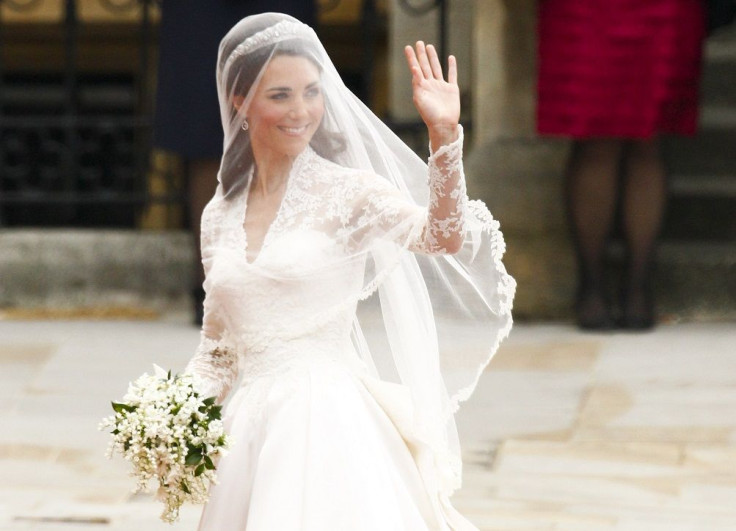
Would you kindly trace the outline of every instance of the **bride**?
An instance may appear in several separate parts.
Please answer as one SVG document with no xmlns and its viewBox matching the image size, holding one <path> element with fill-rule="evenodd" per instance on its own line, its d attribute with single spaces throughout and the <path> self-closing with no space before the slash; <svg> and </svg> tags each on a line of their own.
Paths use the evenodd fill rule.
<svg viewBox="0 0 736 531">
<path fill-rule="evenodd" d="M 462 132 L 455 60 L 450 56 L 446 81 L 435 49 L 420 42 L 406 49 L 416 107 L 427 126 L 430 140 L 429 164 L 424 163 L 345 87 L 313 30 L 289 16 L 271 13 L 244 18 L 220 42 L 217 81 L 225 140 L 216 193 L 202 217 L 202 253 L 206 274 L 205 314 L 200 345 L 186 370 L 198 376 L 202 394 L 228 400 L 224 424 L 236 443 L 218 465 L 219 484 L 213 488 L 198 529 L 209 531 L 463 530 L 476 528 L 452 508 L 448 498 L 460 484 L 462 460 L 453 416 L 461 401 L 469 397 L 488 361 L 511 328 L 510 313 L 515 284 L 501 263 L 504 245 L 497 223 L 480 201 L 467 200 L 462 163 Z"/>
</svg>

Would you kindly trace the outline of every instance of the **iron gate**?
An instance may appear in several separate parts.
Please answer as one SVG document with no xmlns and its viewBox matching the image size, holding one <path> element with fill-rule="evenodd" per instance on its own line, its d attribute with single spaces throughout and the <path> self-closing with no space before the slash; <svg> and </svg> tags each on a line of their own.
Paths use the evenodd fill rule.
<svg viewBox="0 0 736 531">
<path fill-rule="evenodd" d="M 183 203 L 185 194 L 177 177 L 171 173 L 157 176 L 164 192 L 151 193 L 148 187 L 154 89 L 157 16 L 160 0 L 0 0 L 0 226 L 134 227 L 141 209 L 156 203 Z M 366 101 L 372 85 L 375 45 L 379 21 L 375 0 L 363 0 L 361 11 L 362 54 L 356 92 Z M 445 49 L 447 0 L 399 0 L 400 7 L 416 15 L 432 9 L 440 10 L 441 49 Z M 126 43 L 127 57 L 97 58 L 97 67 L 89 68 L 90 56 L 100 53 L 95 44 L 116 37 Z M 391 124 L 405 139 L 424 134 L 421 124 L 397 124 Z M 106 22 L 91 20 L 79 11 L 92 8 L 108 18 Z M 320 6 L 323 12 L 334 8 L 342 0 L 322 0 Z M 42 24 L 27 21 L 48 15 L 48 11 L 55 12 L 55 18 Z M 36 51 L 26 58 L 22 50 Z M 125 61 L 129 68 L 120 68 L 120 60 Z"/>
<path fill-rule="evenodd" d="M 134 226 L 136 215 L 144 205 L 154 202 L 181 201 L 181 193 L 152 196 L 147 190 L 147 178 L 154 76 L 151 71 L 155 48 L 155 0 L 95 0 L 99 20 L 84 20 L 78 0 L 0 0 L 0 30 L 0 225 L 87 226 Z M 92 55 L 99 52 L 100 42 L 108 44 L 109 61 L 98 58 L 97 68 L 88 68 Z M 133 56 L 113 54 L 123 48 L 133 52 Z M 24 51 L 31 54 L 24 64 Z M 88 10 L 92 2 L 84 3 Z"/>
</svg>

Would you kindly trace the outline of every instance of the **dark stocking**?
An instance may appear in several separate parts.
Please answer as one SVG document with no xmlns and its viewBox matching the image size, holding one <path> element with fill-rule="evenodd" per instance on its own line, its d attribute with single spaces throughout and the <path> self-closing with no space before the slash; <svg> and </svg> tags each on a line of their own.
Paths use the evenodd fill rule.
<svg viewBox="0 0 736 531">
<path fill-rule="evenodd" d="M 573 147 L 568 167 L 566 195 L 569 218 L 578 259 L 579 271 L 579 284 L 576 310 L 579 325 L 584 328 L 613 328 L 613 322 L 604 293 L 603 273 L 605 245 L 612 227 L 617 197 L 619 165 L 623 149 L 623 141 L 616 139 L 593 139 L 582 141 L 577 141 Z"/>
<path fill-rule="evenodd" d="M 624 290 L 623 311 L 624 326 L 631 328 L 650 328 L 654 323 L 654 315 L 651 283 L 652 269 L 656 240 L 661 226 L 666 200 L 666 175 L 657 140 L 632 141 L 628 147 L 625 159 L 625 176 L 623 203 L 623 222 L 628 251 L 628 258 L 626 282 Z"/>
</svg>

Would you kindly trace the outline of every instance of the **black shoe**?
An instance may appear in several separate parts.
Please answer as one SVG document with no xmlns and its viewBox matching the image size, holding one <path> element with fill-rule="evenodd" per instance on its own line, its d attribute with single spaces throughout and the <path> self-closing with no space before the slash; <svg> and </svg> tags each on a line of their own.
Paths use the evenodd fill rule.
<svg viewBox="0 0 736 531">
<path fill-rule="evenodd" d="M 578 295 L 575 308 L 577 325 L 583 330 L 600 331 L 606 331 L 616 329 L 616 323 L 611 313 L 609 306 L 601 292 L 597 290 L 584 290 Z"/>
<path fill-rule="evenodd" d="M 640 290 L 636 290 L 625 293 L 622 302 L 622 315 L 620 324 L 621 328 L 634 331 L 643 331 L 652 329 L 656 324 L 656 319 L 653 298 L 651 294 L 651 290 L 645 289 Z"/>
</svg>

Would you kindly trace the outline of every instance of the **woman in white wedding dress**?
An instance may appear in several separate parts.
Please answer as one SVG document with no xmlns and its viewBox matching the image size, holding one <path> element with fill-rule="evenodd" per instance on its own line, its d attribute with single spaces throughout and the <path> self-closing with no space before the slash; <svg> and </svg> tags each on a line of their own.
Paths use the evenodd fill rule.
<svg viewBox="0 0 736 531">
<path fill-rule="evenodd" d="M 216 69 L 225 143 L 217 190 L 201 218 L 206 298 L 201 344 L 186 369 L 198 376 L 202 394 L 228 400 L 224 424 L 236 443 L 218 465 L 219 484 L 213 488 L 199 526 L 203 531 L 452 530 L 475 529 L 448 501 L 460 483 L 461 463 L 454 416 L 460 401 L 470 396 L 479 376 L 511 326 L 510 314 L 515 284 L 500 262 L 505 247 L 496 222 L 481 202 L 467 200 L 462 163 L 462 133 L 455 61 L 450 57 L 446 81 L 435 49 L 420 42 L 406 50 L 417 108 L 428 128 L 431 153 L 428 164 L 419 159 L 345 87 L 312 29 L 289 16 L 271 13 L 242 19 L 222 40 Z"/>
</svg>

